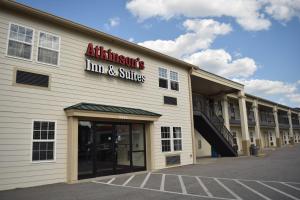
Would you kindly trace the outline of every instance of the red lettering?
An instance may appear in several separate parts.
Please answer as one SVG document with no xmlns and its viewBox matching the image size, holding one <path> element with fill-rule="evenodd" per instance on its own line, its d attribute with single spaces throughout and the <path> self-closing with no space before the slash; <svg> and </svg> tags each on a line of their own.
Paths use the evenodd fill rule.
<svg viewBox="0 0 300 200">
<path fill-rule="evenodd" d="M 93 44 L 91 43 L 89 43 L 87 49 L 85 56 L 86 55 L 87 56 L 94 57 L 94 53 Z"/>
<path fill-rule="evenodd" d="M 143 61 L 139 61 L 139 69 L 142 69 L 140 70 L 144 69 L 144 62 Z"/>
<path fill-rule="evenodd" d="M 112 50 L 111 49 L 105 50 L 103 46 L 93 46 L 93 43 L 89 43 L 85 54 L 86 56 L 93 57 L 97 59 L 108 60 L 108 61 L 116 63 L 127 66 L 128 67 L 139 69 L 141 69 L 141 70 L 145 68 L 144 63 L 143 61 L 140 61 L 140 58 L 136 58 L 136 59 L 128 57 L 123 56 L 125 55 L 120 55 L 117 53 L 112 52 Z"/>
</svg>

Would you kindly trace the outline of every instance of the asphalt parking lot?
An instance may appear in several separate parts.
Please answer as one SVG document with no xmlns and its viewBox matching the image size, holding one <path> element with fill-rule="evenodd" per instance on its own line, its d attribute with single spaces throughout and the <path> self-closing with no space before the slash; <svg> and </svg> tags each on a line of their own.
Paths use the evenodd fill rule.
<svg viewBox="0 0 300 200">
<path fill-rule="evenodd" d="M 276 199 L 280 200 L 291 199 L 295 200 L 300 199 L 300 145 L 296 145 L 292 147 L 286 147 L 273 151 L 268 152 L 267 156 L 263 157 L 246 157 L 232 158 L 210 159 L 200 159 L 198 164 L 161 170 L 149 173 L 149 172 L 137 174 L 124 175 L 94 180 L 83 183 L 74 184 L 70 185 L 66 184 L 57 184 L 28 188 L 4 191 L 0 192 L 0 200 L 27 199 L 60 200 L 89 200 L 110 199 L 114 200 L 119 199 L 125 200 L 144 199 L 213 199 L 234 200 L 261 199 L 265 200 Z"/>
</svg>

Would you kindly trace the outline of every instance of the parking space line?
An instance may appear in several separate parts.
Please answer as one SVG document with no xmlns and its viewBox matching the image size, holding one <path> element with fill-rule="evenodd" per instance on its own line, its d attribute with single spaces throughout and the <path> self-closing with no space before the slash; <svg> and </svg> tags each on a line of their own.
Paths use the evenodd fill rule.
<svg viewBox="0 0 300 200">
<path fill-rule="evenodd" d="M 134 175 L 130 176 L 123 184 L 123 186 L 125 186 L 136 176 Z"/>
<path fill-rule="evenodd" d="M 186 188 L 184 183 L 182 179 L 182 176 L 180 175 L 178 175 L 178 178 L 181 186 L 182 192 L 183 194 L 187 194 Z"/>
<path fill-rule="evenodd" d="M 236 193 L 231 190 L 219 180 L 216 178 L 213 179 L 227 191 L 232 195 L 238 200 L 242 200 L 242 198 L 236 194 Z"/>
<path fill-rule="evenodd" d="M 195 177 L 198 182 L 206 194 L 207 196 L 212 197 L 214 196 L 209 192 L 208 188 L 204 185 L 204 184 L 200 178 L 196 176 L 197 177 Z"/>
<path fill-rule="evenodd" d="M 246 185 L 238 180 L 234 180 L 235 182 L 241 185 L 246 188 L 252 192 L 256 194 L 264 199 L 268 200 L 272 200 L 270 198 L 260 193 L 247 185 Z"/>
<path fill-rule="evenodd" d="M 280 183 L 282 184 L 289 187 L 294 189 L 300 191 L 300 188 L 294 186 L 284 182 Z"/>
<path fill-rule="evenodd" d="M 146 184 L 151 174 L 150 172 L 149 172 L 140 186 L 140 188 L 144 188 L 144 187 Z"/>
<path fill-rule="evenodd" d="M 268 182 L 279 183 L 296 184 L 300 184 L 300 182 L 296 182 L 282 181 L 278 181 L 266 180 L 262 180 L 248 179 L 232 178 L 217 177 L 207 176 L 199 176 L 197 177 L 204 178 L 212 178 L 212 179 L 216 178 L 220 180 L 232 180 L 249 181 L 255 181 Z M 191 176 L 193 175 L 186 175 L 180 174 L 181 176 L 190 177 L 194 177 L 197 175 Z M 163 174 L 165 173 L 154 172 L 151 174 Z M 167 173 L 164 175 L 180 175 L 178 174 L 167 174 Z"/>
<path fill-rule="evenodd" d="M 175 194 L 187 196 L 197 197 L 206 198 L 222 200 L 237 200 L 232 198 L 216 197 L 210 197 L 203 195 L 189 194 L 191 193 L 184 194 L 179 192 L 169 191 L 161 191 L 157 189 L 145 188 L 144 186 L 143 188 L 139 187 L 131 186 L 127 185 L 125 186 L 114 184 L 108 184 L 104 182 L 98 182 L 96 181 L 93 183 L 100 184 L 114 186 L 121 187 L 137 189 L 144 190 L 160 192 L 164 193 Z"/>
<path fill-rule="evenodd" d="M 258 183 L 266 187 L 268 187 L 268 188 L 273 190 L 286 196 L 292 198 L 290 199 L 299 200 L 298 198 L 284 192 L 278 189 L 264 183 L 260 181 L 255 181 Z"/>
<path fill-rule="evenodd" d="M 164 191 L 165 181 L 165 174 L 162 174 L 161 184 L 160 187 L 160 191 Z"/>
<path fill-rule="evenodd" d="M 116 178 L 114 177 L 108 181 L 107 184 L 111 184 Z"/>
</svg>

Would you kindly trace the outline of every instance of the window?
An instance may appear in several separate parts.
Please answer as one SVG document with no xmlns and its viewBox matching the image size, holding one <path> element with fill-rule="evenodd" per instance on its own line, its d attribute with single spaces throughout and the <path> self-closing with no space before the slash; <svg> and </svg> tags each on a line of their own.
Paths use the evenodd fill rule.
<svg viewBox="0 0 300 200">
<path fill-rule="evenodd" d="M 159 68 L 159 87 L 164 88 L 166 88 L 167 90 L 168 86 L 168 82 L 167 69 L 161 68 Z"/>
<path fill-rule="evenodd" d="M 237 139 L 236 132 L 232 132 L 233 140 L 233 144 L 235 145 L 239 145 L 237 143 Z"/>
<path fill-rule="evenodd" d="M 173 136 L 174 142 L 173 140 L 174 144 L 174 151 L 181 151 L 182 149 L 182 140 L 181 127 L 173 127 Z"/>
<path fill-rule="evenodd" d="M 29 85 L 43 87 L 47 88 L 49 85 L 49 76 L 45 75 L 38 74 L 24 71 L 18 70 L 17 69 L 16 76 L 16 83 Z"/>
<path fill-rule="evenodd" d="M 161 140 L 162 148 L 162 152 L 167 152 L 171 151 L 171 144 L 170 140 L 171 142 L 170 133 L 170 127 L 161 127 Z"/>
<path fill-rule="evenodd" d="M 177 105 L 177 98 L 174 97 L 164 96 L 164 104 L 173 105 Z"/>
<path fill-rule="evenodd" d="M 59 51 L 60 40 L 59 37 L 53 35 L 48 33 L 42 32 L 40 32 L 39 37 L 38 57 L 37 61 L 38 60 L 40 62 L 54 65 L 58 65 Z"/>
<path fill-rule="evenodd" d="M 198 141 L 198 149 L 201 149 L 202 147 L 202 143 L 200 138 Z"/>
<path fill-rule="evenodd" d="M 179 89 L 178 74 L 177 72 L 171 71 L 170 72 L 170 82 L 171 90 L 175 90 L 178 91 Z"/>
<path fill-rule="evenodd" d="M 7 55 L 26 59 L 30 60 L 31 58 L 32 47 L 33 39 L 33 29 L 22 26 L 20 25 L 12 24 L 10 25 L 9 36 L 8 47 L 7 51 Z"/>
<path fill-rule="evenodd" d="M 32 155 L 32 161 L 39 161 L 54 160 L 54 156 L 55 136 L 55 122 L 51 121 L 34 121 L 33 124 L 33 134 Z"/>
<path fill-rule="evenodd" d="M 253 132 L 250 132 L 250 140 L 252 144 L 254 141 L 254 136 Z"/>
<path fill-rule="evenodd" d="M 173 127 L 173 134 L 171 134 L 170 130 L 172 129 L 169 127 L 161 127 L 161 136 L 162 152 L 169 152 L 173 149 L 175 151 L 181 151 L 182 149 L 182 138 L 181 127 Z M 173 144 L 173 148 L 172 146 Z"/>
</svg>

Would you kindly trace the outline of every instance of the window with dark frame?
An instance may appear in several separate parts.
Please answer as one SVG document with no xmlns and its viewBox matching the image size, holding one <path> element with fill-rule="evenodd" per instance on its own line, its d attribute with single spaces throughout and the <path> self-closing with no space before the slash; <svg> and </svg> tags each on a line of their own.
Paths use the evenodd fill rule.
<svg viewBox="0 0 300 200">
<path fill-rule="evenodd" d="M 32 161 L 45 161 L 54 160 L 54 156 L 55 150 L 54 152 L 55 144 L 55 126 L 56 126 L 55 122 L 51 121 L 34 121 L 33 124 L 33 132 L 32 153 Z"/>
<path fill-rule="evenodd" d="M 168 89 L 168 78 L 167 69 L 161 68 L 159 68 L 159 87 Z"/>
<path fill-rule="evenodd" d="M 164 96 L 164 104 L 173 105 L 177 105 L 177 98 L 174 97 Z"/>
<path fill-rule="evenodd" d="M 162 152 L 170 152 L 171 150 L 171 140 L 170 127 L 161 127 L 161 138 Z"/>
<path fill-rule="evenodd" d="M 47 88 L 49 85 L 49 76 L 35 73 L 23 71 L 21 70 L 17 70 L 16 73 L 16 83 L 21 84 L 36 86 L 43 87 Z"/>
<path fill-rule="evenodd" d="M 11 23 L 9 30 L 8 46 L 7 51 L 7 55 L 26 59 L 30 60 L 32 55 L 33 37 L 33 33 L 34 33 L 33 29 L 24 26 Z"/>
</svg>

